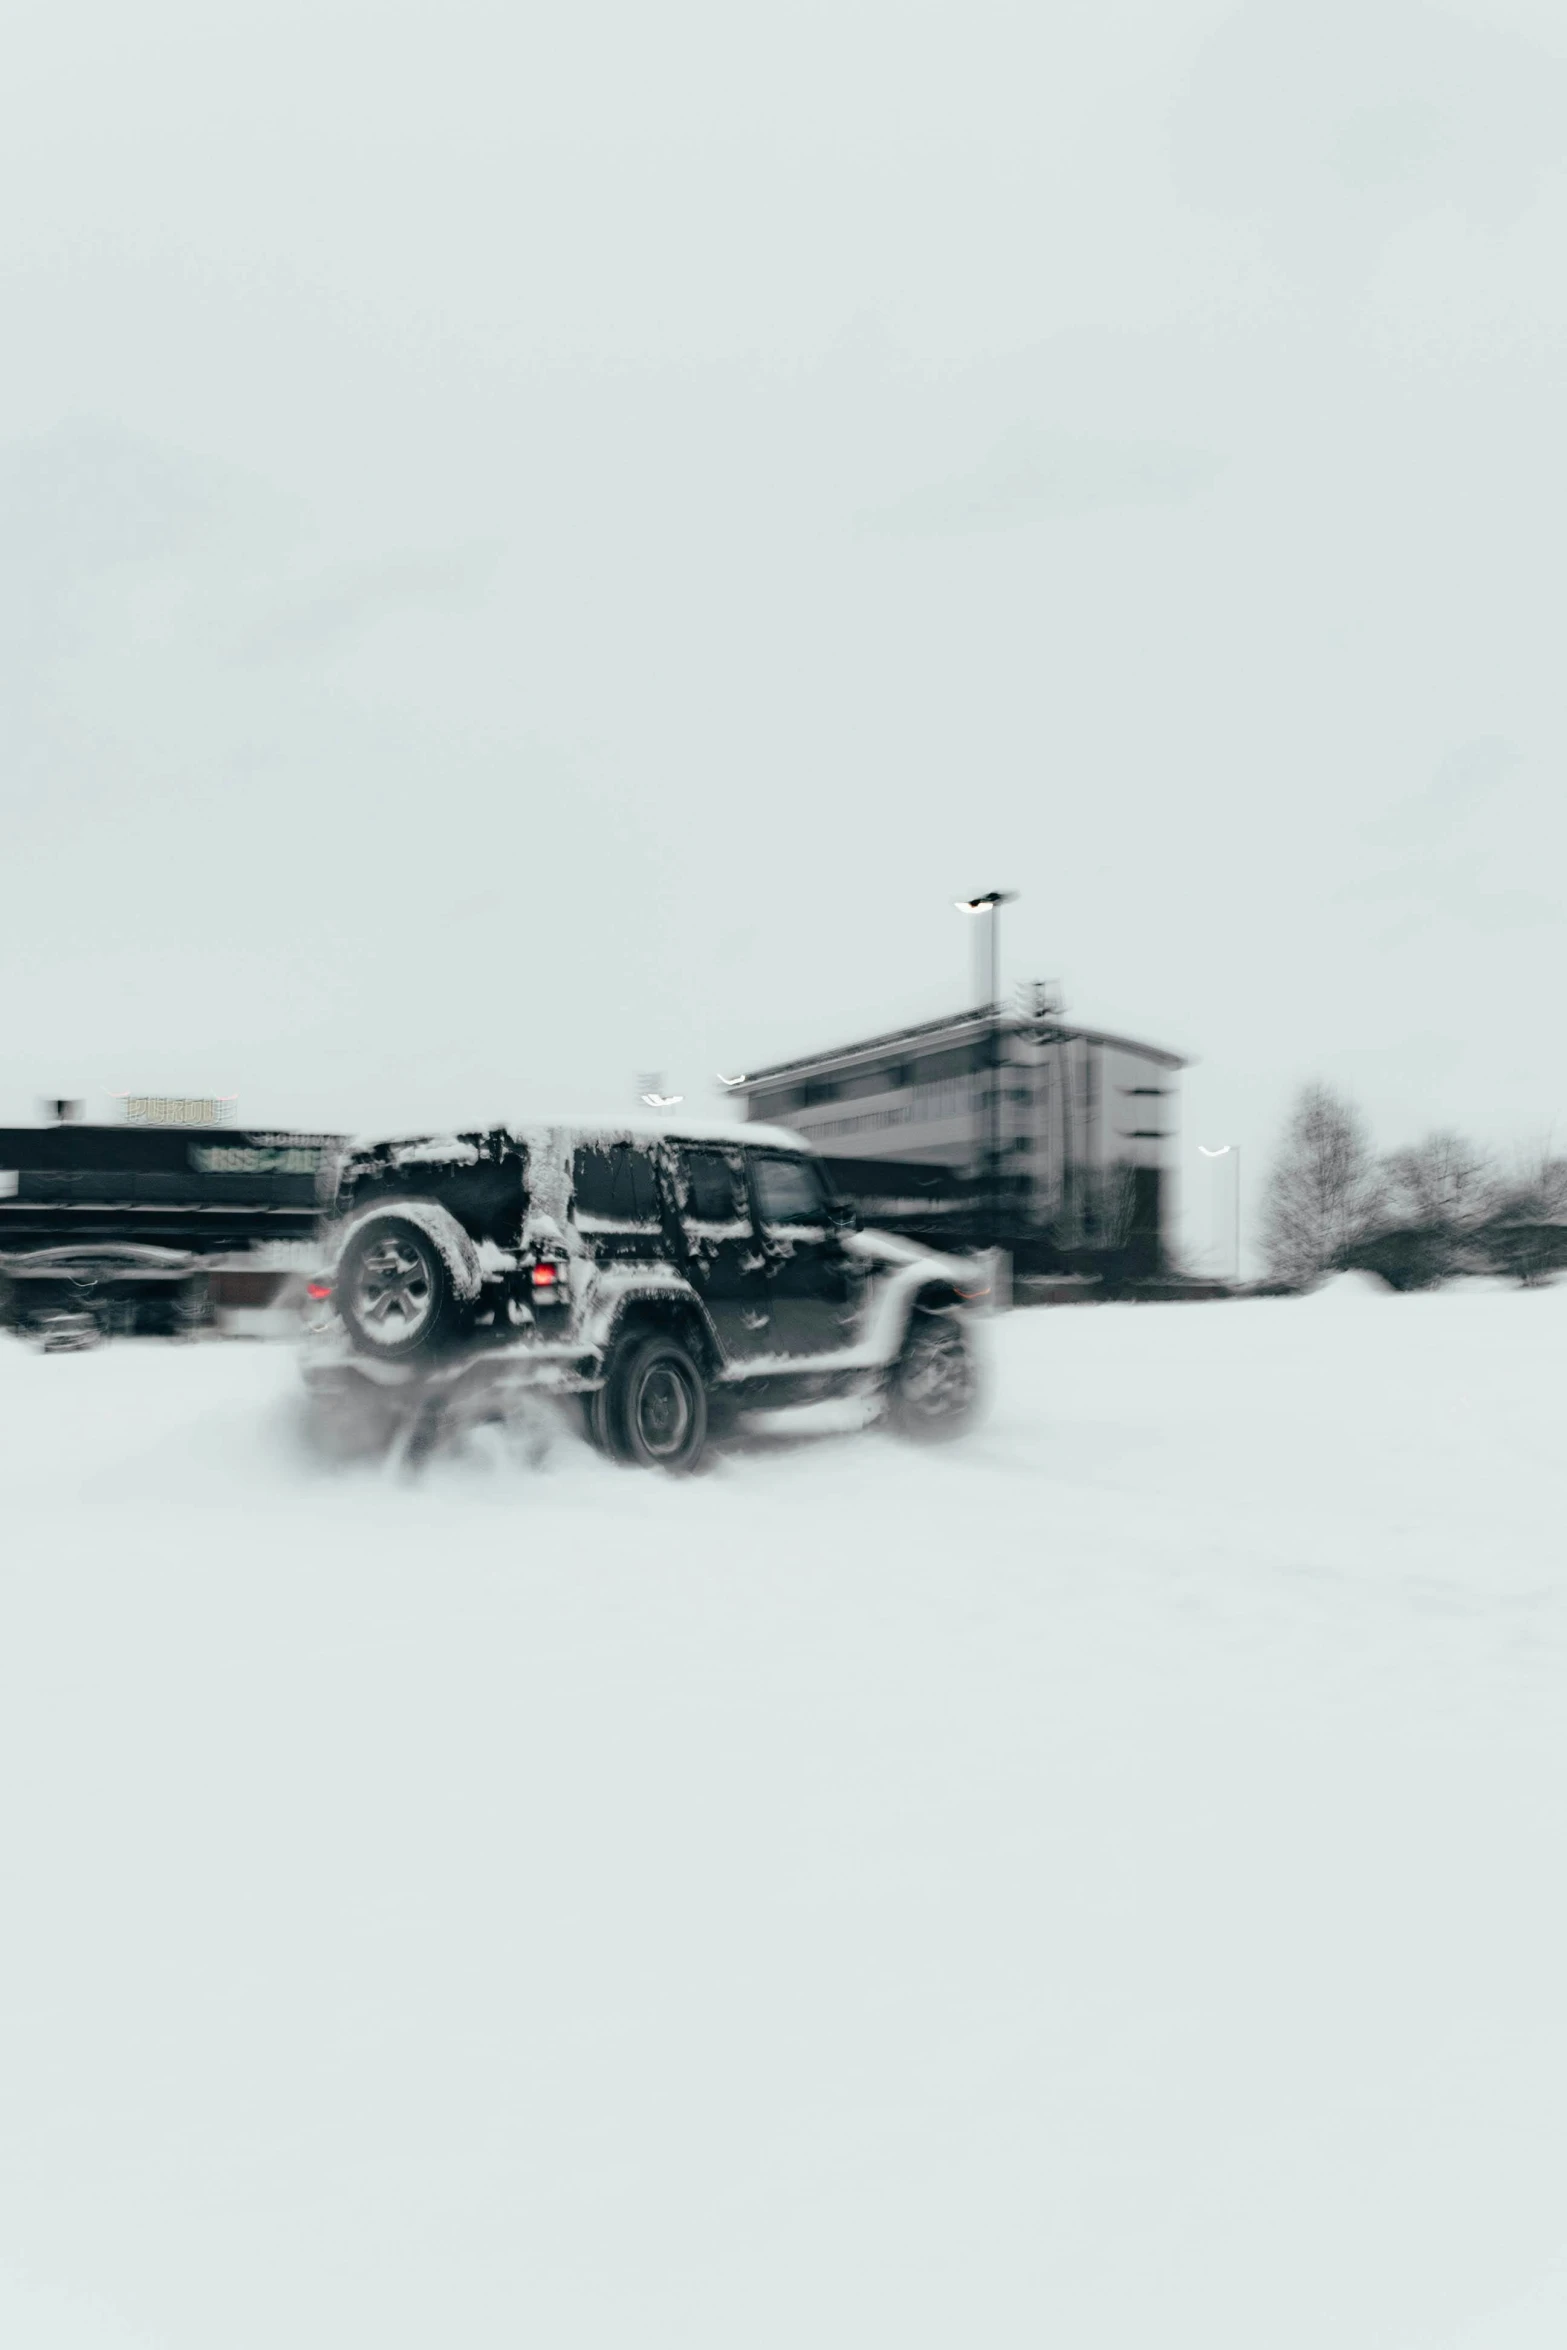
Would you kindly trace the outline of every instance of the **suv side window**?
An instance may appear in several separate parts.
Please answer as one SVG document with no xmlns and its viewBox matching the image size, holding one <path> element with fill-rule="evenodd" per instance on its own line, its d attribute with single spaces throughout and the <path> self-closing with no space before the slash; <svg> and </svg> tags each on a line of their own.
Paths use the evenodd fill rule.
<svg viewBox="0 0 1567 2350">
<path fill-rule="evenodd" d="M 655 1168 L 650 1152 L 625 1143 L 578 1146 L 573 1158 L 573 1187 L 579 1215 L 614 1225 L 656 1225 L 659 1219 L 659 1202 Z"/>
<path fill-rule="evenodd" d="M 686 1214 L 690 1221 L 724 1225 L 748 1221 L 740 1169 L 722 1150 L 687 1148 L 683 1155 L 687 1180 Z"/>
<path fill-rule="evenodd" d="M 813 1160 L 785 1154 L 755 1153 L 750 1162 L 759 1220 L 768 1226 L 797 1225 L 821 1226 L 828 1221 L 828 1206 L 820 1174 Z"/>
</svg>

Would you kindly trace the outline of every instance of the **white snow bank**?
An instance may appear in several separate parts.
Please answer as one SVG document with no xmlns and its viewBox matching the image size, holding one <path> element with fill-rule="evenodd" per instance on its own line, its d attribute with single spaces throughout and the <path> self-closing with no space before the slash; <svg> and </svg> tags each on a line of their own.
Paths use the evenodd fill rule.
<svg viewBox="0 0 1567 2350">
<path fill-rule="evenodd" d="M 996 1410 L 966 1446 L 920 1456 L 873 1432 L 770 1433 L 685 1485 L 615 1470 L 563 1438 L 536 1472 L 500 1449 L 421 1483 L 310 1471 L 292 1449 L 283 1350 L 145 1346 L 49 1359 L 0 1343 L 0 1753 L 7 1927 L 0 1941 L 0 2277 L 26 2278 L 26 2307 L 91 2310 L 82 2345 L 592 2345 L 1004 2344 L 1300 2350 L 1553 2341 L 1567 2171 L 1567 1910 L 1556 1854 L 1567 1735 L 1560 1403 L 1567 1292 L 1036 1311 L 999 1323 Z"/>
<path fill-rule="evenodd" d="M 1378 1276 L 1362 1268 L 1332 1275 L 1305 1294 L 1304 1302 L 1309 1302 L 1320 1310 L 1324 1306 L 1342 1305 L 1351 1306 L 1370 1297 L 1392 1300 L 1400 1295 Z"/>
</svg>

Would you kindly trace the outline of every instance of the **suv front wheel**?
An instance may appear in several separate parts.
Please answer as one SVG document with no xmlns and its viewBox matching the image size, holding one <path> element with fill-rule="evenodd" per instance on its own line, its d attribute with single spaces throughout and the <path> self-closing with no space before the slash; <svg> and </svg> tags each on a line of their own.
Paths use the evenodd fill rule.
<svg viewBox="0 0 1567 2350">
<path fill-rule="evenodd" d="M 901 1435 L 925 1441 L 944 1441 L 960 1435 L 971 1425 L 981 1401 L 978 1368 L 962 1312 L 953 1308 L 918 1307 L 912 1313 L 902 1349 L 887 1378 L 888 1419 Z"/>
</svg>

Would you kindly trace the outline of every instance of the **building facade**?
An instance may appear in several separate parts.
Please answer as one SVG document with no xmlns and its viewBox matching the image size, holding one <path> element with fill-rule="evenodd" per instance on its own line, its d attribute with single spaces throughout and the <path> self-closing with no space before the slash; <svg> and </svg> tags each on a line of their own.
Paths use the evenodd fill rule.
<svg viewBox="0 0 1567 2350">
<path fill-rule="evenodd" d="M 1036 989 L 1025 1011 L 965 1013 L 765 1068 L 740 1080 L 748 1117 L 791 1126 L 834 1162 L 841 1188 L 881 1220 L 932 1238 L 944 1227 L 955 1241 L 1000 1241 L 1037 1268 L 1118 1262 L 1132 1276 L 1164 1271 L 1177 1142 L 1179 1056 L 1161 1048 L 1062 1022 Z"/>
</svg>

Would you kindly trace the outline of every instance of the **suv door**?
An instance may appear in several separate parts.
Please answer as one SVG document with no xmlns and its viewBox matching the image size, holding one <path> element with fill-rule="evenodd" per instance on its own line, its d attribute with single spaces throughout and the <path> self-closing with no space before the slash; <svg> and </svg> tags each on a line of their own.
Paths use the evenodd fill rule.
<svg viewBox="0 0 1567 2350">
<path fill-rule="evenodd" d="M 772 1348 L 777 1353 L 810 1355 L 834 1352 L 853 1344 L 863 1287 L 858 1268 L 842 1248 L 824 1175 L 817 1161 L 809 1155 L 755 1148 L 747 1153 L 755 1215 L 767 1261 L 772 1311 Z"/>
<path fill-rule="evenodd" d="M 726 1358 L 737 1361 L 769 1351 L 772 1344 L 768 1263 L 750 1217 L 742 1152 L 736 1146 L 680 1144 L 675 1149 L 676 1190 L 689 1279 L 706 1306 Z"/>
</svg>

